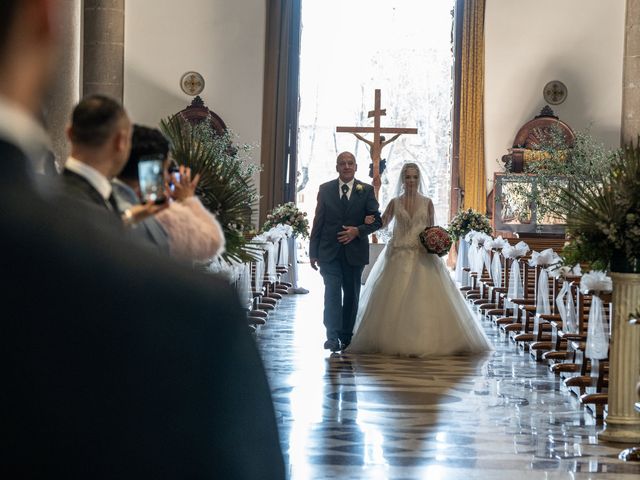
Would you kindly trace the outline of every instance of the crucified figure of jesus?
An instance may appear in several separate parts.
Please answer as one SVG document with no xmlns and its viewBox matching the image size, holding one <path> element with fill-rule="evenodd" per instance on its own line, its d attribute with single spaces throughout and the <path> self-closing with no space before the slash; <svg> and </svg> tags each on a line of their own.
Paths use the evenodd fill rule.
<svg viewBox="0 0 640 480">
<path fill-rule="evenodd" d="M 419 131 L 415 128 L 389 127 L 381 127 L 381 117 L 386 115 L 386 109 L 381 108 L 381 90 L 376 88 L 374 98 L 374 110 L 368 112 L 368 117 L 374 120 L 374 127 L 364 127 L 358 126 L 346 127 L 342 126 L 336 127 L 336 132 L 351 133 L 359 140 L 363 141 L 369 146 L 372 163 L 372 168 L 373 184 L 376 198 L 378 198 L 379 190 L 381 185 L 380 172 L 381 151 L 384 146 L 394 141 L 402 134 L 415 134 Z M 373 133 L 373 140 L 367 139 L 361 135 L 363 133 Z M 382 133 L 395 134 L 387 140 L 381 135 Z"/>
<path fill-rule="evenodd" d="M 376 192 L 378 191 L 381 185 L 381 181 L 380 176 L 383 174 L 386 167 L 386 163 L 384 159 L 380 158 L 379 161 L 379 175 L 376 177 L 374 173 L 374 167 L 376 152 L 381 156 L 382 149 L 388 144 L 396 140 L 402 134 L 396 134 L 387 141 L 384 136 L 380 136 L 380 139 L 378 151 L 373 148 L 374 142 L 357 133 L 353 133 L 354 136 L 368 145 L 372 162 L 370 165 L 370 171 L 369 176 L 373 179 L 372 183 Z"/>
</svg>

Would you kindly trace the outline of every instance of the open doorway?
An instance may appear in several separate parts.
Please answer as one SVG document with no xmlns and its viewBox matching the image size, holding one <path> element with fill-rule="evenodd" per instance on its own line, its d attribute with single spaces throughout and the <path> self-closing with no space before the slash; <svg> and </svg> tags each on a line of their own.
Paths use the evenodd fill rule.
<svg viewBox="0 0 640 480">
<path fill-rule="evenodd" d="M 381 126 L 418 127 L 418 135 L 404 135 L 384 148 L 382 155 L 387 167 L 383 175 L 379 199 L 382 209 L 394 194 L 396 182 L 402 163 L 409 161 L 420 163 L 427 175 L 427 193 L 435 203 L 437 223 L 444 225 L 448 220 L 450 196 L 452 77 L 452 29 L 454 0 L 423 1 L 419 0 L 302 0 L 302 27 L 300 61 L 300 105 L 298 123 L 298 175 L 296 199 L 300 208 L 308 212 L 312 220 L 319 185 L 336 177 L 335 160 L 338 153 L 347 149 L 355 154 L 358 162 L 357 178 L 369 183 L 369 149 L 351 134 L 334 132 L 337 125 L 372 126 L 366 114 L 373 109 L 374 89 L 382 89 L 382 106 L 387 112 Z"/>
</svg>

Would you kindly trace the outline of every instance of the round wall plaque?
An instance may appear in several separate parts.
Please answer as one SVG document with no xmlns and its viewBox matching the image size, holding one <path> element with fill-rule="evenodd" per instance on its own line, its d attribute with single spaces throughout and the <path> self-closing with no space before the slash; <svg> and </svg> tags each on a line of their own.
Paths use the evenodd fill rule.
<svg viewBox="0 0 640 480">
<path fill-rule="evenodd" d="M 553 105 L 557 105 L 562 103 L 566 100 L 568 92 L 567 93 L 567 88 L 561 81 L 555 80 L 556 81 L 551 81 L 546 84 L 543 90 L 543 96 L 546 102 Z"/>
<path fill-rule="evenodd" d="M 180 81 L 180 85 L 183 92 L 187 94 L 193 96 L 198 95 L 204 90 L 205 82 L 203 76 L 197 72 L 191 71 L 183 74 Z"/>
</svg>

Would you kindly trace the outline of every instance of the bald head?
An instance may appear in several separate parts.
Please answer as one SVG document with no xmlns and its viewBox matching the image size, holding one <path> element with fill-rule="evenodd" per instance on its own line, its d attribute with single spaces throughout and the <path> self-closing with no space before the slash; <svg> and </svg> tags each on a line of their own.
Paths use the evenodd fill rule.
<svg viewBox="0 0 640 480">
<path fill-rule="evenodd" d="M 346 183 L 350 182 L 354 177 L 357 167 L 355 156 L 350 152 L 346 151 L 341 153 L 337 156 L 336 167 L 336 171 L 338 172 L 340 180 Z"/>
<path fill-rule="evenodd" d="M 82 99 L 72 112 L 71 123 L 66 132 L 71 143 L 71 153 L 74 158 L 93 167 L 109 179 L 118 175 L 124 166 L 129 155 L 131 142 L 132 125 L 126 112 L 119 102 L 102 95 L 92 95 Z"/>
</svg>

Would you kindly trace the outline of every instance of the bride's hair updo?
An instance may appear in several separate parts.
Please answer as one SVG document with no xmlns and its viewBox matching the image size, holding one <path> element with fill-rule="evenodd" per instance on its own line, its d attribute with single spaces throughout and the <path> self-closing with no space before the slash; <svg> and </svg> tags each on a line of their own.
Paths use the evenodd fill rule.
<svg viewBox="0 0 640 480">
<path fill-rule="evenodd" d="M 418 173 L 420 177 L 421 175 L 420 169 L 419 167 L 416 163 L 412 162 L 408 162 L 404 163 L 401 169 L 400 176 L 403 182 L 406 172 L 406 170 L 410 168 L 414 168 Z"/>
<path fill-rule="evenodd" d="M 426 193 L 425 177 L 420 166 L 414 162 L 405 162 L 402 166 L 399 175 L 396 191 L 396 196 L 399 196 L 404 193 L 404 189 L 405 185 L 404 180 L 407 170 L 411 168 L 415 169 L 418 173 L 418 185 L 416 191 L 420 194 L 425 195 Z"/>
</svg>

